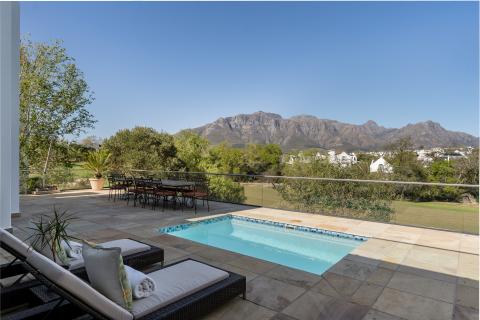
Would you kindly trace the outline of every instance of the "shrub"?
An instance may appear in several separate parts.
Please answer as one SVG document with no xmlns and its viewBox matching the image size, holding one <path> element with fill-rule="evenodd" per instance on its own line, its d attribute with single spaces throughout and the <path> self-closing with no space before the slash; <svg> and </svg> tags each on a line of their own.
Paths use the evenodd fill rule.
<svg viewBox="0 0 480 320">
<path fill-rule="evenodd" d="M 30 192 L 34 191 L 38 188 L 41 188 L 42 186 L 42 178 L 39 176 L 32 176 L 27 179 L 27 188 L 28 192 Z"/>
<path fill-rule="evenodd" d="M 235 182 L 228 178 L 220 176 L 210 176 L 209 179 L 209 188 L 212 199 L 228 202 L 237 203 L 242 203 L 245 201 L 244 188 L 239 183 Z"/>
<path fill-rule="evenodd" d="M 394 195 L 393 189 L 389 185 L 334 181 L 309 180 L 303 179 L 283 179 L 283 181 L 277 185 L 277 189 L 284 200 L 288 201 L 295 208 L 299 210 L 315 213 L 327 213 L 336 215 L 367 219 L 378 221 L 389 221 L 393 212 L 391 205 L 391 201 Z M 304 163 L 297 165 L 290 166 L 286 173 L 291 176 L 317 177 L 340 178 L 362 178 L 363 171 L 361 167 L 343 168 L 321 161 L 315 161 L 309 164 Z"/>
</svg>

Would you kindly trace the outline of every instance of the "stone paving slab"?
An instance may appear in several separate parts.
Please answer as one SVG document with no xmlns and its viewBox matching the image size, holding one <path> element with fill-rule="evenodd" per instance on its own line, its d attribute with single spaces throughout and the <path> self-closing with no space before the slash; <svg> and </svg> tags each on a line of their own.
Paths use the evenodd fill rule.
<svg viewBox="0 0 480 320">
<path fill-rule="evenodd" d="M 362 221 L 260 208 L 212 202 L 210 212 L 200 206 L 197 216 L 192 210 L 152 210 L 145 208 L 129 206 L 123 201 L 110 202 L 103 194 L 81 191 L 43 196 L 21 196 L 22 215 L 13 219 L 14 233 L 22 238 L 26 236 L 29 221 L 43 213 L 51 212 L 53 205 L 76 213 L 80 219 L 74 225 L 74 234 L 92 240 L 109 240 L 128 237 L 165 248 L 166 263 L 189 258 L 196 259 L 230 271 L 246 275 L 248 283 L 247 301 L 238 298 L 214 310 L 204 318 L 210 320 L 265 319 L 287 320 L 332 319 L 387 320 L 450 319 L 463 320 L 478 319 L 478 237 L 444 232 L 439 234 L 431 230 L 374 223 Z M 172 225 L 225 213 L 229 213 L 298 224 L 312 225 L 355 234 L 375 236 L 357 248 L 322 275 L 313 274 L 168 235 L 161 235 L 157 231 L 160 226 Z M 12 257 L 1 251 L 0 258 L 4 262 Z"/>
</svg>

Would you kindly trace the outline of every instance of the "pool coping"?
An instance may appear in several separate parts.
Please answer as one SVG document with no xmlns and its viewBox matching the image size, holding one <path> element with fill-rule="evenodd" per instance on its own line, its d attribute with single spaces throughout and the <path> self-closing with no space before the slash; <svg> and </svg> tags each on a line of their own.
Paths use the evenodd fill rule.
<svg viewBox="0 0 480 320">
<path fill-rule="evenodd" d="M 311 227 L 293 224 L 262 219 L 248 217 L 231 214 L 221 214 L 223 215 L 191 221 L 186 223 L 163 227 L 159 228 L 158 231 L 162 234 L 168 234 L 175 231 L 184 230 L 199 224 L 209 224 L 228 219 L 233 219 L 278 227 L 288 229 L 318 234 L 327 235 L 334 237 L 343 238 L 365 242 L 370 238 L 347 233 L 327 230 L 321 228 Z"/>
</svg>

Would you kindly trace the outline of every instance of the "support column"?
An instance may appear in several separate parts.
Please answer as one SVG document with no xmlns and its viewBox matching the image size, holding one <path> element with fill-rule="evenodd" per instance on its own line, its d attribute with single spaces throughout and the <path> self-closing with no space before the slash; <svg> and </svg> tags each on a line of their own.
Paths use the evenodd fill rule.
<svg viewBox="0 0 480 320">
<path fill-rule="evenodd" d="M 11 214 L 19 214 L 19 77 L 20 67 L 19 62 L 20 30 L 19 2 L 0 2 L 0 228 L 11 228 Z"/>
</svg>

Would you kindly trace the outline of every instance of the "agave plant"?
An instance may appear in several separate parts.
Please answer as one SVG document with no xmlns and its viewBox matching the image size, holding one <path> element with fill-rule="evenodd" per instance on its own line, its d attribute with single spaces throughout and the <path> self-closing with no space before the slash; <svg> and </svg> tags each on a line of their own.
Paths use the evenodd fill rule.
<svg viewBox="0 0 480 320">
<path fill-rule="evenodd" d="M 33 226 L 28 228 L 32 231 L 28 239 L 32 247 L 40 251 L 46 249 L 52 253 L 53 260 L 57 262 L 58 258 L 59 247 L 61 246 L 62 241 L 65 241 L 68 246 L 69 240 L 79 240 L 76 238 L 69 235 L 67 230 L 72 220 L 77 219 L 72 215 L 67 213 L 67 211 L 60 212 L 53 206 L 53 216 L 42 214 L 37 221 L 32 221 Z"/>
<path fill-rule="evenodd" d="M 86 169 L 90 170 L 94 172 L 95 178 L 100 179 L 104 171 L 106 171 L 109 167 L 109 161 L 111 154 L 106 150 L 102 150 L 93 151 L 88 154 L 86 162 L 83 166 Z"/>
</svg>

